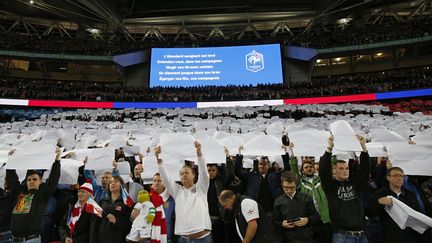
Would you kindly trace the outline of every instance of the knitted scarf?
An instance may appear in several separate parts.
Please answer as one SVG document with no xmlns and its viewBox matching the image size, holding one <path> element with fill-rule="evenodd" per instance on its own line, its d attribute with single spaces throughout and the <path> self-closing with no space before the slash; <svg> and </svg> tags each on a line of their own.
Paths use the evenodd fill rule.
<svg viewBox="0 0 432 243">
<path fill-rule="evenodd" d="M 82 206 L 78 200 L 70 212 L 68 221 L 68 225 L 70 229 L 70 236 L 73 236 L 75 233 L 75 229 L 76 223 L 79 219 L 83 210 L 85 213 L 93 214 L 99 217 L 103 217 L 102 216 L 103 209 L 91 198 L 88 198 L 87 202 Z"/>
<path fill-rule="evenodd" d="M 169 195 L 165 193 L 159 194 L 155 192 L 154 192 L 152 188 L 150 192 L 150 197 L 151 201 L 156 209 L 156 215 L 152 224 L 151 241 L 149 242 L 154 243 L 166 243 L 167 241 L 167 227 L 164 209 L 163 206 L 164 201 L 168 200 Z"/>
</svg>

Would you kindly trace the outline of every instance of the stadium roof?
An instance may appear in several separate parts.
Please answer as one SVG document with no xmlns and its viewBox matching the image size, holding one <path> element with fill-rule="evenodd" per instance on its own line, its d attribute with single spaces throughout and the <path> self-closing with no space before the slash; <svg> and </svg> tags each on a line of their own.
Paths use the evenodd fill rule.
<svg viewBox="0 0 432 243">
<path fill-rule="evenodd" d="M 340 20 L 349 22 L 354 19 L 367 19 L 374 15 L 377 19 L 380 15 L 392 16 L 399 18 L 430 11 L 430 0 L 417 0 L 413 1 L 399 0 L 293 0 L 286 1 L 280 0 L 187 0 L 182 1 L 176 0 L 62 0 L 0 0 L 0 16 L 3 20 L 24 22 L 25 29 L 33 28 L 33 24 L 50 28 L 54 25 L 66 31 L 81 28 L 93 33 L 107 36 L 119 33 L 132 39 L 133 34 L 156 35 L 182 33 L 190 36 L 197 35 L 224 35 L 220 28 L 231 28 L 231 34 L 247 31 L 253 32 L 262 30 L 275 31 L 280 28 L 290 32 L 290 28 L 301 27 L 309 28 L 320 23 L 335 23 Z M 10 26 L 2 26 L 6 31 L 14 28 Z"/>
</svg>

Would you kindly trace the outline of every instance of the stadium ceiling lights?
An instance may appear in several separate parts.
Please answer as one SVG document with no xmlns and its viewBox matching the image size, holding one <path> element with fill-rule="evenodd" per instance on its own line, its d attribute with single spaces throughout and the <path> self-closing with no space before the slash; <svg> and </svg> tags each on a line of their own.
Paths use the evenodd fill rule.
<svg viewBox="0 0 432 243">
<path fill-rule="evenodd" d="M 336 21 L 337 24 L 344 25 L 348 23 L 352 20 L 354 19 L 352 18 L 343 18 Z"/>
<path fill-rule="evenodd" d="M 94 28 L 90 28 L 86 29 L 87 31 L 93 34 L 100 34 L 101 32 L 101 30 Z"/>
</svg>

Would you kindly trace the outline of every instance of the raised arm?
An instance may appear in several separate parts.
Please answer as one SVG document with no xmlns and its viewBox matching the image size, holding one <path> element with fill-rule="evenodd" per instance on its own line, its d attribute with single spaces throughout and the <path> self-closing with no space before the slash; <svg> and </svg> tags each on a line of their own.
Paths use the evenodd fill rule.
<svg viewBox="0 0 432 243">
<path fill-rule="evenodd" d="M 201 149 L 201 144 L 197 141 L 194 142 L 194 143 L 196 150 L 198 161 L 198 172 L 199 172 L 197 184 L 197 188 L 206 194 L 208 190 L 210 181 L 206 165 L 206 163 L 203 157 Z"/>
<path fill-rule="evenodd" d="M 319 175 L 321 179 L 321 182 L 323 186 L 323 189 L 327 192 L 331 191 L 333 178 L 332 169 L 331 159 L 333 146 L 334 146 L 333 141 L 333 137 L 328 138 L 328 146 L 324 154 L 320 159 L 319 166 L 320 166 Z"/>
<path fill-rule="evenodd" d="M 224 185 L 226 187 L 228 187 L 230 183 L 234 180 L 235 176 L 234 169 L 234 161 L 229 157 L 229 153 L 227 151 L 226 153 L 226 172 L 225 176 Z"/>
<path fill-rule="evenodd" d="M 366 141 L 364 137 L 359 136 L 358 138 L 362 147 L 363 151 L 361 152 L 360 157 L 359 173 L 357 177 L 355 179 L 356 186 L 361 190 L 363 190 L 367 185 L 369 179 L 370 173 L 371 164 L 369 155 L 367 151 L 366 144 L 365 146 Z"/>
<path fill-rule="evenodd" d="M 159 145 L 155 150 L 155 155 L 157 160 L 158 166 L 158 170 L 160 174 L 161 178 L 166 189 L 169 193 L 175 200 L 176 195 L 174 191 L 175 186 L 169 177 L 165 166 L 164 165 L 162 159 L 159 157 L 161 152 L 161 148 Z"/>
<path fill-rule="evenodd" d="M 241 154 L 242 146 L 239 149 L 239 154 L 236 155 L 234 167 L 234 171 L 236 176 L 243 181 L 247 181 L 250 174 L 250 172 L 244 169 L 243 166 L 243 155 Z"/>
<path fill-rule="evenodd" d="M 58 147 L 56 150 L 56 157 L 54 162 L 52 165 L 51 171 L 49 176 L 44 187 L 40 189 L 45 198 L 47 198 L 52 195 L 55 191 L 57 187 L 60 178 L 61 170 L 60 172 L 61 166 L 60 162 L 61 158 L 61 151 Z"/>
</svg>

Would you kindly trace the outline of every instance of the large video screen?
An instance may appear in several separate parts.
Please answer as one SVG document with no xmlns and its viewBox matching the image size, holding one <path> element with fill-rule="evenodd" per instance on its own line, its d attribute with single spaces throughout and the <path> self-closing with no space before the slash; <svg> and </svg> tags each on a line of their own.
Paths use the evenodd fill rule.
<svg viewBox="0 0 432 243">
<path fill-rule="evenodd" d="M 270 44 L 268 45 L 238 46 L 232 47 L 192 48 L 153 48 L 151 52 L 150 87 L 182 87 L 205 86 L 214 85 L 218 86 L 239 85 L 276 84 L 283 83 L 280 44 Z"/>
</svg>

